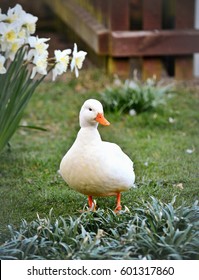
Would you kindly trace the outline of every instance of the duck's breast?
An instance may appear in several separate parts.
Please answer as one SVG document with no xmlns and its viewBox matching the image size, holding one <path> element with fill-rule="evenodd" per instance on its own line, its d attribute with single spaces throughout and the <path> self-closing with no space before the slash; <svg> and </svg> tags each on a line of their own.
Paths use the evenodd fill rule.
<svg viewBox="0 0 199 280">
<path fill-rule="evenodd" d="M 60 166 L 60 171 L 62 176 L 69 186 L 82 193 L 88 195 L 104 196 L 109 195 L 113 195 L 118 192 L 127 190 L 132 187 L 134 183 L 135 177 L 133 169 L 133 164 L 129 157 L 121 151 L 118 145 L 107 142 L 99 141 L 96 146 L 96 143 L 90 143 L 90 145 L 85 145 L 83 146 L 79 143 L 74 143 L 70 150 L 66 154 L 62 160 Z"/>
</svg>

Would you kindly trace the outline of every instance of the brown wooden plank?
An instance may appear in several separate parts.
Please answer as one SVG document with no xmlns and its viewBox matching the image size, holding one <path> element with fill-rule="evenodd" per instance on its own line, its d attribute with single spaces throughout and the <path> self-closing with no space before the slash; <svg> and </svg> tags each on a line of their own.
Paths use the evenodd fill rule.
<svg viewBox="0 0 199 280">
<path fill-rule="evenodd" d="M 109 31 L 114 30 L 129 30 L 130 25 L 129 14 L 129 1 L 127 0 L 108 0 L 108 25 Z M 116 73 L 123 76 L 128 74 L 129 72 L 129 59 L 125 58 L 113 58 L 112 55 L 107 58 L 107 64 L 108 72 L 111 73 Z"/>
<path fill-rule="evenodd" d="M 129 16 L 129 1 L 127 0 L 110 0 L 108 1 L 109 7 L 109 29 L 112 30 L 129 30 L 130 23 Z"/>
<path fill-rule="evenodd" d="M 109 32 L 102 24 L 98 23 L 96 19 L 89 13 L 79 5 L 76 4 L 75 1 L 69 0 L 45 0 L 45 3 L 51 8 L 53 12 L 57 14 L 62 20 L 65 23 L 84 41 L 98 54 L 102 55 L 108 53 L 108 48 Z"/>
<path fill-rule="evenodd" d="M 145 80 L 150 77 L 151 77 L 155 76 L 158 80 L 162 78 L 163 77 L 167 76 L 166 74 L 166 70 L 164 69 L 162 60 L 159 58 L 149 57 L 145 57 L 143 58 L 142 73 L 142 79 Z"/>
<path fill-rule="evenodd" d="M 108 73 L 116 74 L 122 76 L 128 76 L 130 71 L 130 67 L 129 58 L 118 58 L 108 57 L 107 66 Z"/>
<path fill-rule="evenodd" d="M 193 28 L 194 26 L 194 14 L 195 0 L 175 0 L 175 8 L 176 12 L 175 19 L 175 27 L 176 29 Z"/>
<path fill-rule="evenodd" d="M 143 29 L 146 30 L 154 30 L 161 29 L 162 21 L 162 1 L 160 0 L 143 0 Z M 154 57 L 145 57 L 143 58 L 142 71 L 142 77 L 144 80 L 154 75 L 159 79 L 162 77 L 163 69 L 163 64 L 160 58 Z"/>
<path fill-rule="evenodd" d="M 174 55 L 191 54 L 195 52 L 199 52 L 199 30 L 162 30 L 160 31 L 141 31 L 117 32 L 115 31 L 111 33 L 111 43 L 109 51 L 111 55 L 116 57 L 141 56 Z"/>
<path fill-rule="evenodd" d="M 175 24 L 175 28 L 178 29 L 182 29 L 193 28 L 194 24 L 194 12 L 195 0 L 188 0 L 190 1 L 184 0 L 176 0 L 176 4 L 175 11 L 176 9 Z M 193 55 L 187 55 L 183 56 L 179 56 L 175 58 L 175 76 L 176 78 L 181 80 L 186 79 L 191 79 L 193 76 Z"/>
<path fill-rule="evenodd" d="M 143 0 L 143 30 L 161 29 L 162 19 L 162 9 L 161 11 L 162 5 L 162 1 L 160 0 Z"/>
<path fill-rule="evenodd" d="M 175 78 L 178 80 L 192 79 L 193 77 L 193 56 L 180 56 L 175 58 Z"/>
</svg>

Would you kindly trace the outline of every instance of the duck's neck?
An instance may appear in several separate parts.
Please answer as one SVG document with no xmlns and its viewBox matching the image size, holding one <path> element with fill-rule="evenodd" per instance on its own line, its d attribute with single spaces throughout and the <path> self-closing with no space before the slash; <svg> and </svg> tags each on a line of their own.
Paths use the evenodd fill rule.
<svg viewBox="0 0 199 280">
<path fill-rule="evenodd" d="M 96 143 L 100 141 L 101 141 L 101 137 L 98 131 L 97 127 L 89 126 L 91 127 L 84 127 L 79 130 L 78 135 L 76 140 L 81 142 L 83 144 L 87 144 L 88 146 L 88 143 L 92 143 L 94 141 Z"/>
</svg>

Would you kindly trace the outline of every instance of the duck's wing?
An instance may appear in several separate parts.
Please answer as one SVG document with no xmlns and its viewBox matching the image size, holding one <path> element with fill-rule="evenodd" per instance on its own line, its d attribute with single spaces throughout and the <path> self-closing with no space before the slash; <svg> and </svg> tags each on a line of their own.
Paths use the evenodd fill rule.
<svg viewBox="0 0 199 280">
<path fill-rule="evenodd" d="M 127 156 L 117 144 L 112 143 L 103 141 L 102 144 L 104 152 L 104 162 L 106 167 L 104 173 L 106 173 L 108 178 L 110 178 L 112 185 L 121 187 L 121 190 L 124 186 L 124 189 L 129 189 L 129 188 L 134 186 L 135 176 L 132 160 Z"/>
<path fill-rule="evenodd" d="M 122 150 L 117 144 L 104 141 L 102 142 L 104 150 L 107 151 L 108 154 L 114 158 L 111 159 L 116 160 L 118 160 L 122 162 L 124 164 L 132 167 L 133 169 L 133 162 L 129 157 L 129 156 L 125 154 Z"/>
</svg>

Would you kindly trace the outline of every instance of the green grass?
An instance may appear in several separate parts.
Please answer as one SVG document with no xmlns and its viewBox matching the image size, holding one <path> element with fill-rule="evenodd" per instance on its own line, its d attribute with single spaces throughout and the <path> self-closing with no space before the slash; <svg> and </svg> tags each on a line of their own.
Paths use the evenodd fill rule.
<svg viewBox="0 0 199 280">
<path fill-rule="evenodd" d="M 111 84 L 112 79 L 97 71 L 83 72 L 79 80 L 70 79 L 54 83 L 48 82 L 42 84 L 35 93 L 24 115 L 23 122 L 32 125 L 44 127 L 47 131 L 39 131 L 27 129 L 19 129 L 10 142 L 12 151 L 5 149 L 0 156 L 0 203 L 1 207 L 0 224 L 0 238 L 2 242 L 10 238 L 7 225 L 10 224 L 17 228 L 23 218 L 28 222 L 35 219 L 37 212 L 42 217 L 47 215 L 52 207 L 55 216 L 78 215 L 78 210 L 82 209 L 87 201 L 86 197 L 71 190 L 59 176 L 57 172 L 61 158 L 73 142 L 79 129 L 78 120 L 79 110 L 85 99 L 93 97 L 100 100 L 101 96 L 98 92 L 102 92 L 106 86 Z M 175 207 L 180 206 L 183 202 L 190 207 L 198 197 L 199 192 L 198 179 L 199 169 L 198 165 L 199 155 L 198 143 L 199 133 L 198 125 L 199 117 L 199 90 L 195 88 L 185 88 L 179 87 L 174 96 L 168 99 L 166 105 L 158 108 L 154 111 L 146 112 L 133 117 L 127 114 L 105 113 L 107 119 L 111 122 L 111 126 L 98 128 L 104 140 L 117 143 L 133 159 L 135 166 L 137 188 L 123 194 L 122 203 L 129 208 L 139 205 L 143 205 L 143 201 L 148 201 L 151 195 L 167 204 L 176 196 Z M 110 198 L 97 198 L 98 206 L 102 209 L 115 208 L 115 198 Z M 193 150 L 192 154 L 186 153 L 187 149 Z"/>
</svg>

